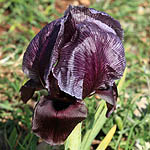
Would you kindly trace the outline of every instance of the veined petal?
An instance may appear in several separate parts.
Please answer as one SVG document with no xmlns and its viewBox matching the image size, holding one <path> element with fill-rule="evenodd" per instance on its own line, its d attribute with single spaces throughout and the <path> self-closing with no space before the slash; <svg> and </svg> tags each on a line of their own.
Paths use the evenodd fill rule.
<svg viewBox="0 0 150 150">
<path fill-rule="evenodd" d="M 43 77 L 48 68 L 47 68 L 50 62 L 52 51 L 55 44 L 60 27 L 60 19 L 59 19 L 50 23 L 43 28 L 33 39 L 30 43 L 24 55 L 23 61 L 23 65 L 22 67 L 25 74 L 27 74 L 28 77 L 35 80 L 36 81 L 40 81 L 44 82 L 44 77 Z"/>
<path fill-rule="evenodd" d="M 24 56 L 23 63 L 23 70 L 29 77 L 37 82 L 41 82 L 50 92 L 51 81 L 50 80 L 50 75 L 52 71 L 54 76 L 58 81 L 59 88 L 63 91 L 79 99 L 81 99 L 89 95 L 93 91 L 92 89 L 98 86 L 100 81 L 104 82 L 104 77 L 110 85 L 114 81 L 112 80 L 120 78 L 124 69 L 125 63 L 123 48 L 121 41 L 123 35 L 123 31 L 118 21 L 114 19 L 106 13 L 97 11 L 93 9 L 89 9 L 85 7 L 79 6 L 70 6 L 66 11 L 64 17 L 52 22 L 43 28 L 36 36 L 31 42 L 27 49 Z M 98 81 L 98 85 L 94 85 L 96 80 L 92 81 L 95 76 Z M 89 73 L 94 69 L 94 75 Z M 97 78 L 98 74 L 102 77 Z M 62 67 L 60 72 L 59 67 Z M 111 56 L 114 59 L 110 59 Z M 97 59 L 95 61 L 91 59 Z M 65 81 L 69 79 L 71 81 Z M 66 64 L 64 68 L 65 62 Z M 107 73 L 105 76 L 105 72 Z"/>
<path fill-rule="evenodd" d="M 93 24 L 99 28 L 100 32 L 109 33 L 115 35 L 117 39 L 119 37 L 122 41 L 123 35 L 123 31 L 119 22 L 107 14 L 103 12 L 100 12 L 95 10 L 80 6 L 69 6 L 65 13 L 64 17 L 60 19 L 60 24 L 61 24 L 60 28 L 54 48 L 52 55 L 53 56 L 49 65 L 48 73 L 45 77 L 46 87 L 49 91 L 50 82 L 49 78 L 50 72 L 54 69 L 56 64 L 59 63 L 60 59 L 61 59 L 62 55 L 60 54 L 62 50 L 68 43 L 73 42 L 77 42 L 76 40 L 78 37 L 78 32 L 81 28 L 79 30 L 79 26 L 86 22 L 89 23 Z M 69 82 L 74 82 L 74 87 L 72 87 L 70 83 L 69 86 L 65 88 L 60 85 L 64 84 L 64 83 L 60 83 L 60 79 L 59 81 L 59 85 L 61 89 L 71 95 L 81 99 L 81 96 L 83 92 L 83 80 L 84 73 L 82 72 L 81 71 L 80 78 L 72 80 Z M 70 48 L 72 49 L 68 51 L 70 52 L 64 52 L 67 53 L 77 53 L 73 51 L 76 45 L 74 43 L 74 48 Z M 72 90 L 72 92 L 68 90 L 71 89 L 71 88 L 76 91 L 76 95 Z M 53 75 L 58 79 L 55 74 Z M 77 59 L 80 59 L 80 55 L 79 58 Z M 65 78 L 64 81 L 65 82 Z"/>
<path fill-rule="evenodd" d="M 59 60 L 60 54 L 60 52 L 63 46 L 71 40 L 74 36 L 73 36 L 75 33 L 76 29 L 73 20 L 72 22 L 72 18 L 70 14 L 67 14 L 69 15 L 63 17 L 62 19 L 61 17 L 60 24 L 60 28 L 57 38 L 56 42 L 53 48 L 52 54 L 51 61 L 49 64 L 48 70 L 46 75 L 45 73 L 45 77 L 46 89 L 47 87 L 49 91 L 50 89 L 49 90 L 50 83 L 51 85 L 49 78 L 50 80 L 50 75 L 52 70 L 55 66 Z"/>
<path fill-rule="evenodd" d="M 61 90 L 79 99 L 82 99 L 89 95 L 92 92 L 104 84 L 112 85 L 116 79 L 119 79 L 122 75 L 125 68 L 125 62 L 124 49 L 121 40 L 114 34 L 110 32 L 106 32 L 97 25 L 90 22 L 84 21 L 76 26 L 76 32 L 70 42 L 66 43 L 59 53 L 59 60 L 56 65 L 53 71 L 54 77 L 58 80 L 58 84 Z"/>
<path fill-rule="evenodd" d="M 98 11 L 92 8 L 87 8 L 83 6 L 69 6 L 65 13 L 65 15 L 69 14 L 69 13 L 71 14 L 73 19 L 74 19 L 76 24 L 78 24 L 84 21 L 92 22 L 96 24 L 104 30 L 108 32 L 113 32 L 111 33 L 117 34 L 117 35 L 122 41 L 123 37 L 123 29 L 121 27 L 120 23 L 109 15 L 107 13 Z"/>
<path fill-rule="evenodd" d="M 52 145 L 63 144 L 66 139 L 71 132 L 77 124 L 86 118 L 87 114 L 87 110 L 83 101 L 79 100 L 74 101 L 74 103 L 65 103 L 60 101 L 54 100 L 53 101 L 47 97 L 42 97 L 38 104 L 37 104 L 35 108 L 34 113 L 32 124 L 32 129 L 34 133 L 38 136 L 42 138 L 48 143 Z"/>
</svg>

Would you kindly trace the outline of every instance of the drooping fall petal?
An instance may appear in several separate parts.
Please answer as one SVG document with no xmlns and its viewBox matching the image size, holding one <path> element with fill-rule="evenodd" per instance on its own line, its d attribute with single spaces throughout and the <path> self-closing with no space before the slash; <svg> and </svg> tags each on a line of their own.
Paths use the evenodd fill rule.
<svg viewBox="0 0 150 150">
<path fill-rule="evenodd" d="M 42 97 L 38 104 L 37 104 L 35 108 L 34 113 L 32 124 L 32 129 L 34 133 L 42 138 L 48 143 L 52 145 L 60 144 L 64 143 L 65 140 L 77 124 L 86 118 L 87 114 L 87 110 L 83 101 L 79 100 L 74 101 L 74 103 L 66 103 L 55 100 L 47 99 L 47 97 Z"/>
<path fill-rule="evenodd" d="M 117 88 L 114 82 L 113 86 L 109 86 L 105 89 L 100 89 L 96 90 L 96 94 L 97 94 L 103 99 L 107 102 L 107 106 L 108 110 L 107 112 L 107 116 L 108 118 L 111 114 L 116 108 L 116 104 L 118 95 Z"/>
<path fill-rule="evenodd" d="M 35 81 L 31 79 L 29 80 L 22 86 L 20 90 L 21 94 L 21 98 L 25 104 L 30 98 L 32 98 L 33 95 L 36 90 L 39 90 L 44 88 L 39 82 L 35 82 Z"/>
</svg>

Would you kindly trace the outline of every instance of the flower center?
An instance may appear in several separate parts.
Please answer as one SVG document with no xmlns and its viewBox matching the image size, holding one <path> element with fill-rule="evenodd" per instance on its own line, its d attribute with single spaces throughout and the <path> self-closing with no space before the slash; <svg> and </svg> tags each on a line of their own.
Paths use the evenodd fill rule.
<svg viewBox="0 0 150 150">
<path fill-rule="evenodd" d="M 69 107 L 70 104 L 71 106 L 71 103 L 66 103 L 59 101 L 53 101 L 53 106 L 56 111 L 64 110 Z"/>
</svg>

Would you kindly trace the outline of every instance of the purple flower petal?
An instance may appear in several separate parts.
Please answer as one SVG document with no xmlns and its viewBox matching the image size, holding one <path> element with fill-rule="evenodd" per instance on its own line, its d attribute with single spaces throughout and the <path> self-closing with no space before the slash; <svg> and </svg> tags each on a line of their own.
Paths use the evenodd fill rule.
<svg viewBox="0 0 150 150">
<path fill-rule="evenodd" d="M 95 90 L 102 86 L 100 85 L 107 84 L 113 86 L 114 80 L 119 79 L 122 75 L 125 68 L 125 64 L 124 49 L 121 41 L 114 33 L 106 32 L 97 25 L 96 24 L 84 21 L 76 26 L 76 32 L 73 36 L 70 42 L 66 43 L 59 53 L 59 60 L 53 70 L 54 77 L 58 80 L 58 84 L 61 90 L 79 99 L 83 99 Z"/>
<path fill-rule="evenodd" d="M 100 89 L 96 90 L 96 94 L 101 95 L 99 96 L 107 102 L 107 106 L 108 110 L 107 112 L 107 116 L 108 118 L 111 114 L 116 108 L 116 104 L 118 95 L 117 88 L 114 82 L 113 86 L 107 86 L 107 88 L 105 89 Z"/>
<path fill-rule="evenodd" d="M 112 85 L 114 79 L 118 79 L 122 75 L 125 65 L 124 50 L 121 41 L 123 35 L 123 31 L 120 25 L 120 23 L 104 12 L 100 12 L 93 9 L 89 9 L 85 7 L 71 6 L 66 10 L 64 17 L 55 21 L 49 24 L 39 32 L 35 38 L 30 43 L 24 56 L 23 65 L 23 69 L 26 74 L 32 79 L 39 81 L 51 92 L 49 87 L 51 86 L 50 75 L 52 70 L 54 77 L 58 80 L 58 84 L 61 90 L 79 99 L 81 99 L 89 95 L 98 86 L 102 86 L 99 84 L 101 81 L 111 85 Z M 98 84 L 94 85 L 97 81 L 98 80 Z M 94 74 L 90 73 L 94 70 Z M 97 77 L 99 73 L 99 78 Z M 95 48 L 95 52 L 93 51 Z M 96 78 L 96 80 L 92 80 Z"/>
<path fill-rule="evenodd" d="M 42 97 L 41 99 L 35 108 L 34 113 L 34 115 L 32 125 L 32 129 L 34 133 L 38 136 L 42 138 L 48 143 L 52 145 L 63 144 L 66 139 L 71 132 L 77 124 L 86 118 L 87 114 L 87 110 L 83 101 L 79 100 L 75 100 L 74 103 L 65 103 L 60 101 L 48 99 L 46 97 Z"/>
<path fill-rule="evenodd" d="M 45 26 L 33 39 L 30 43 L 24 55 L 23 62 L 23 67 L 22 67 L 25 74 L 27 74 L 29 78 L 36 80 L 34 81 L 39 81 L 44 83 L 44 74 L 47 72 L 48 68 L 47 68 L 50 62 L 52 51 L 57 38 L 58 33 L 60 28 L 60 20 L 55 20 L 57 21 L 54 21 Z"/>
<path fill-rule="evenodd" d="M 75 44 L 76 41 L 74 40 L 76 37 L 78 33 L 78 29 L 81 23 L 82 24 L 84 22 L 88 22 L 97 25 L 97 29 L 98 27 L 102 30 L 100 31 L 106 33 L 111 33 L 117 36 L 122 40 L 123 38 L 123 31 L 119 22 L 107 14 L 103 12 L 100 12 L 95 10 L 80 6 L 69 6 L 65 13 L 64 17 L 60 19 L 61 24 L 60 22 L 61 25 L 57 38 L 52 55 L 53 56 L 49 65 L 48 74 L 46 75 L 45 76 L 46 87 L 48 88 L 50 83 L 48 77 L 52 69 L 54 69 L 55 65 L 58 63 L 60 56 L 61 58 L 60 53 L 63 47 L 65 47 L 67 43 L 71 42 L 72 40 Z M 82 88 L 81 83 L 79 83 L 80 88 Z M 80 94 L 81 96 L 81 92 L 78 96 L 78 99 Z M 75 94 L 71 95 L 74 96 L 74 95 Z"/>
<path fill-rule="evenodd" d="M 20 90 L 21 94 L 21 100 L 25 103 L 31 98 L 32 98 L 33 95 L 35 91 L 35 89 L 31 87 L 30 89 L 30 87 L 22 86 Z"/>
<path fill-rule="evenodd" d="M 29 80 L 22 86 L 20 90 L 21 94 L 21 98 L 25 104 L 30 98 L 32 98 L 33 95 L 36 90 L 39 90 L 45 88 L 39 83 L 34 81 L 34 80 L 31 79 Z"/>
<path fill-rule="evenodd" d="M 65 13 L 66 17 L 68 15 L 66 14 L 71 14 L 72 18 L 75 20 L 76 24 L 78 24 L 85 21 L 85 20 L 91 22 L 95 23 L 96 24 L 104 30 L 108 32 L 111 32 L 116 33 L 118 37 L 122 40 L 123 38 L 123 29 L 121 27 L 120 23 L 109 15 L 107 13 L 98 11 L 92 8 L 87 8 L 83 6 L 69 6 Z"/>
</svg>

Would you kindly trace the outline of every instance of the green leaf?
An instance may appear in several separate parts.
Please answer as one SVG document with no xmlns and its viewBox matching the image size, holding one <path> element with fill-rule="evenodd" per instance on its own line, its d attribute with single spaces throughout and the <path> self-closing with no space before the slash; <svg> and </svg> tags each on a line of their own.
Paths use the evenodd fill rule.
<svg viewBox="0 0 150 150">
<path fill-rule="evenodd" d="M 90 129 L 88 130 L 87 131 L 83 139 L 81 147 L 81 150 L 89 150 L 92 143 L 92 142 L 97 135 L 100 131 L 106 121 L 106 117 L 107 107 L 105 101 L 102 100 L 100 103 L 100 104 L 98 108 L 94 117 L 94 120 L 92 125 Z"/>
<path fill-rule="evenodd" d="M 119 94 L 123 88 L 124 83 L 126 78 L 128 68 L 126 67 L 122 78 L 121 78 L 117 87 L 118 91 Z"/>
<path fill-rule="evenodd" d="M 121 130 L 119 131 L 123 130 L 123 122 L 121 118 L 122 117 L 116 116 L 115 119 L 117 125 L 119 130 Z"/>
<path fill-rule="evenodd" d="M 99 145 L 96 150 L 105 150 L 109 144 L 116 130 L 116 125 L 114 125 L 107 134 L 103 140 Z"/>
<path fill-rule="evenodd" d="M 9 145 L 11 148 L 12 150 L 15 146 L 16 142 L 18 136 L 16 128 L 14 127 L 9 137 L 8 142 L 9 140 Z"/>
<path fill-rule="evenodd" d="M 65 143 L 65 150 L 80 150 L 81 144 L 81 127 L 82 123 L 79 123 L 74 129 L 67 139 Z"/>
<path fill-rule="evenodd" d="M 11 104 L 7 101 L 2 102 L 4 103 L 0 103 L 0 109 L 5 109 L 11 111 L 13 110 L 13 108 Z"/>
</svg>

